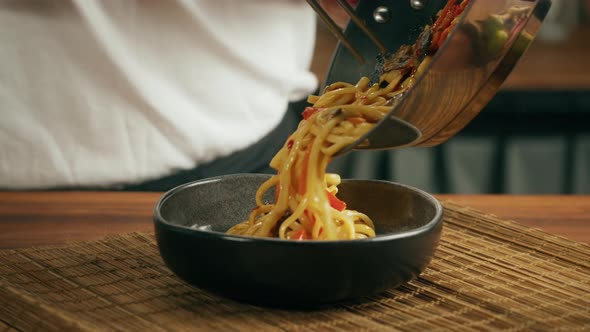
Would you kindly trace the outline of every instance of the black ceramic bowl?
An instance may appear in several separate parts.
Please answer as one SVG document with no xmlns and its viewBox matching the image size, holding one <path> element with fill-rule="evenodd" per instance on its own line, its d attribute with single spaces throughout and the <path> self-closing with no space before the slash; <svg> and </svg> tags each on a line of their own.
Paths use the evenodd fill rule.
<svg viewBox="0 0 590 332">
<path fill-rule="evenodd" d="M 431 259 L 438 243 L 442 227 L 442 206 L 434 197 L 420 190 L 393 182 L 361 180 L 344 180 L 339 187 L 339 197 L 347 202 L 349 208 L 364 212 L 374 220 L 378 236 L 370 239 L 339 241 L 292 241 L 277 239 L 228 236 L 223 233 L 232 226 L 247 219 L 250 212 L 255 205 L 255 191 L 269 175 L 239 174 L 207 179 L 182 185 L 164 194 L 155 207 L 154 215 L 156 239 L 162 257 L 169 268 L 181 278 L 197 287 L 238 300 L 261 305 L 286 306 L 314 306 L 346 300 L 359 299 L 397 286 L 414 278 L 423 271 Z M 268 192 L 268 201 L 272 200 L 274 193 Z"/>
</svg>

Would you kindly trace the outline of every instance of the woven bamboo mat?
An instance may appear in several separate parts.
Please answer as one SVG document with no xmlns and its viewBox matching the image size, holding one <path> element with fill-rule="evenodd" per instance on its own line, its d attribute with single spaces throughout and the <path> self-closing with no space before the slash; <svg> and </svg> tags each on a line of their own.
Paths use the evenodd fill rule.
<svg viewBox="0 0 590 332">
<path fill-rule="evenodd" d="M 133 234 L 109 237 L 98 241 L 74 243 L 64 246 L 0 251 L 0 330 L 14 331 L 51 330 L 143 330 L 152 331 L 175 330 L 301 330 L 406 330 L 410 331 L 443 330 L 558 330 L 569 331 L 590 329 L 590 246 L 548 234 L 447 202 L 443 236 L 435 258 L 428 268 L 417 280 L 361 302 L 341 304 L 320 310 L 296 311 L 269 309 L 239 303 L 204 292 L 179 280 L 162 263 L 152 234 Z"/>
</svg>

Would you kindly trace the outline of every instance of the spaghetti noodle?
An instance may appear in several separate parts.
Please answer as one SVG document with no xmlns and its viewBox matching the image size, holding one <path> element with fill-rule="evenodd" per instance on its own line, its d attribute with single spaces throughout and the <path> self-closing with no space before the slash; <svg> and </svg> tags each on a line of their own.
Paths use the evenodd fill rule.
<svg viewBox="0 0 590 332">
<path fill-rule="evenodd" d="M 326 173 L 327 166 L 334 154 L 366 133 L 390 111 L 395 100 L 407 90 L 424 70 L 433 54 L 442 44 L 441 34 L 446 38 L 448 31 L 466 6 L 467 0 L 456 6 L 456 1 L 449 1 L 432 27 L 426 26 L 415 45 L 402 47 L 397 53 L 384 61 L 379 83 L 371 83 L 367 77 L 363 77 L 355 84 L 340 82 L 329 85 L 320 96 L 309 96 L 308 101 L 314 105 L 306 108 L 297 129 L 288 139 L 269 165 L 278 172 L 262 184 L 256 192 L 256 205 L 247 220 L 229 229 L 227 234 L 301 240 L 333 240 L 360 239 L 375 236 L 374 224 L 368 216 L 358 211 L 347 209 L 346 203 L 336 197 L 341 179 L 337 174 Z M 271 204 L 262 200 L 265 192 L 275 187 L 275 200 Z"/>
</svg>

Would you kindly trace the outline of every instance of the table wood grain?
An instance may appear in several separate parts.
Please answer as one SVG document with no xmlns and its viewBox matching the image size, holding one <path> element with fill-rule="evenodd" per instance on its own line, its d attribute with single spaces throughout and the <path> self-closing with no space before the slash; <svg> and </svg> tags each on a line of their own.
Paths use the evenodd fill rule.
<svg viewBox="0 0 590 332">
<path fill-rule="evenodd" d="M 74 240 L 87 240 L 100 238 L 108 234 L 124 233 L 138 231 L 152 231 L 152 209 L 162 193 L 130 192 L 0 192 L 0 248 L 14 248 L 44 245 L 61 244 Z M 437 195 L 440 200 L 447 200 L 489 213 L 555 234 L 564 236 L 577 241 L 590 243 L 590 196 L 521 196 L 499 195 Z"/>
</svg>

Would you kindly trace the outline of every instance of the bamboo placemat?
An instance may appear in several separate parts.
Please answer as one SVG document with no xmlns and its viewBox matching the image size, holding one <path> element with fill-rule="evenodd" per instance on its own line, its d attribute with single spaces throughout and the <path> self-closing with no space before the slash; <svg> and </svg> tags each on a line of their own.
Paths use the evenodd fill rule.
<svg viewBox="0 0 590 332">
<path fill-rule="evenodd" d="M 427 269 L 417 280 L 362 302 L 340 304 L 320 310 L 304 311 L 270 309 L 239 303 L 204 292 L 177 279 L 164 265 L 158 253 L 153 235 L 137 233 L 110 237 L 98 241 L 73 243 L 65 246 L 0 251 L 0 330 L 14 331 L 51 330 L 142 330 L 153 331 L 176 330 L 299 330 L 405 330 L 409 331 L 444 330 L 558 330 L 569 331 L 590 329 L 590 246 L 548 234 L 447 202 L 443 236 L 435 258 Z"/>
</svg>

